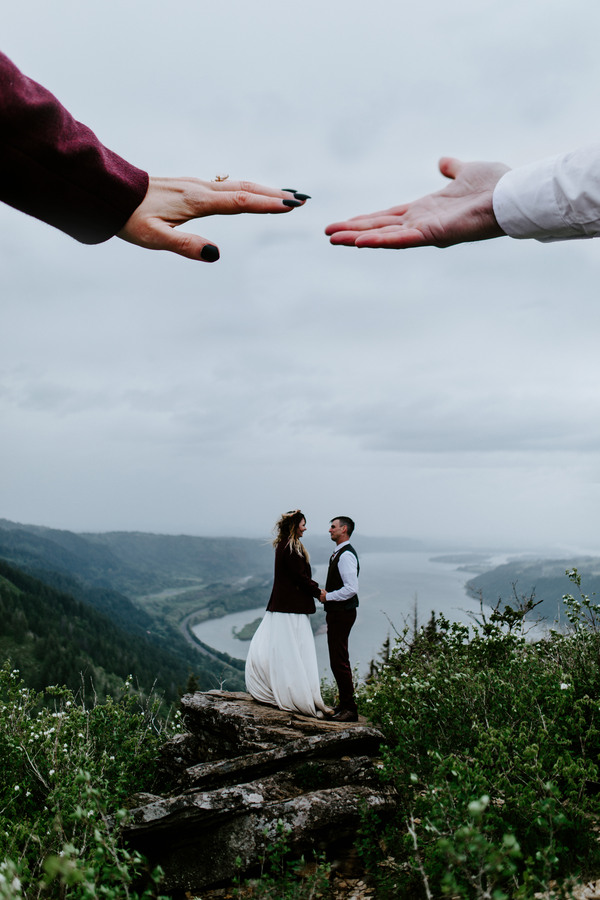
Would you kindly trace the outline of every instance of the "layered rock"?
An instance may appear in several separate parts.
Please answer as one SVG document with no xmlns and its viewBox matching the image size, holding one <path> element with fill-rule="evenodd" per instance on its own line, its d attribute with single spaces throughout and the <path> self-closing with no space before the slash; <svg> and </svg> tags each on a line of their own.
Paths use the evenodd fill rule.
<svg viewBox="0 0 600 900">
<path fill-rule="evenodd" d="M 395 807 L 394 792 L 379 781 L 377 753 L 383 736 L 364 720 L 347 725 L 297 715 L 256 703 L 248 694 L 213 691 L 186 695 L 181 701 L 187 731 L 163 747 L 164 770 L 178 787 L 168 797 L 141 796 L 124 831 L 128 843 L 142 851 L 152 865 L 160 864 L 164 871 L 166 890 L 193 891 L 231 880 L 236 874 L 252 873 L 285 829 L 290 850 L 297 856 L 327 849 L 351 848 L 364 809 L 374 809 L 385 815 Z"/>
</svg>

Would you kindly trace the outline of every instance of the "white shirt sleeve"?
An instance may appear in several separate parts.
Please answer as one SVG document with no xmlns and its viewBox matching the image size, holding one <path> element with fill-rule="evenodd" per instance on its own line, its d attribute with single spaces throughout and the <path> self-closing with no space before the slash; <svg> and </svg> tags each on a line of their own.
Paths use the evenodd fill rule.
<svg viewBox="0 0 600 900">
<path fill-rule="evenodd" d="M 326 601 L 342 602 L 349 599 L 358 593 L 357 557 L 350 551 L 341 553 L 338 562 L 338 570 L 343 581 L 343 586 L 337 590 L 326 593 Z"/>
<path fill-rule="evenodd" d="M 498 181 L 493 196 L 493 208 L 498 223 L 509 236 L 516 238 L 534 238 L 543 242 L 596 237 L 600 235 L 600 144 L 592 144 L 571 152 L 551 157 L 509 171 Z"/>
</svg>

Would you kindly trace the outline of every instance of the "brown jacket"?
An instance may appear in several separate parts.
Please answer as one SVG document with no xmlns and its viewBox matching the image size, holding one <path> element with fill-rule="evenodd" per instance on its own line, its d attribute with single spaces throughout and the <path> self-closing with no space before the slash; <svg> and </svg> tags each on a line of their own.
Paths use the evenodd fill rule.
<svg viewBox="0 0 600 900">
<path fill-rule="evenodd" d="M 273 612 L 296 613 L 310 614 L 315 612 L 315 603 L 313 598 L 318 597 L 320 592 L 318 584 L 311 579 L 311 566 L 304 558 L 294 551 L 290 552 L 290 547 L 281 543 L 276 547 L 275 556 L 274 582 L 267 610 Z"/>
</svg>

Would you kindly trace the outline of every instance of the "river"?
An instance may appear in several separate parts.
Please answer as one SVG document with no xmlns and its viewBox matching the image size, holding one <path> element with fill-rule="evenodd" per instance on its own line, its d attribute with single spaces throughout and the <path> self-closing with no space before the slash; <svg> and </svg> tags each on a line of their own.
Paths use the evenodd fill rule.
<svg viewBox="0 0 600 900">
<path fill-rule="evenodd" d="M 359 591 L 360 603 L 357 622 L 350 635 L 350 657 L 352 665 L 364 676 L 371 660 L 377 657 L 387 636 L 394 638 L 394 628 L 400 633 L 406 621 L 412 625 L 416 602 L 419 624 L 425 624 L 434 610 L 452 621 L 470 621 L 468 612 L 478 610 L 478 604 L 467 595 L 464 584 L 474 575 L 458 569 L 458 563 L 434 561 L 435 553 L 418 551 L 409 552 L 367 553 L 361 554 L 360 563 Z M 195 635 L 202 641 L 212 647 L 241 659 L 246 658 L 249 642 L 235 639 L 233 631 L 262 616 L 269 597 L 265 595 L 265 604 L 260 607 L 206 621 L 193 628 Z M 318 634 L 315 639 L 320 675 L 331 680 L 325 634 Z M 321 584 L 325 582 L 326 565 L 314 566 L 313 577 Z M 489 558 L 487 567 L 492 568 L 504 561 L 505 557 Z"/>
</svg>

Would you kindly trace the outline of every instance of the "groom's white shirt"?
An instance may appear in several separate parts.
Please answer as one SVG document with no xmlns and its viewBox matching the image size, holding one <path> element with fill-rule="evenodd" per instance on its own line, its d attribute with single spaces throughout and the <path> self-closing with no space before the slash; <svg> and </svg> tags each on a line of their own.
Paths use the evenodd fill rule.
<svg viewBox="0 0 600 900">
<path fill-rule="evenodd" d="M 493 194 L 493 207 L 498 223 L 508 235 L 515 238 L 534 238 L 543 242 L 596 237 L 600 236 L 600 144 L 585 145 L 576 150 L 546 158 L 509 171 L 499 180 Z"/>
<path fill-rule="evenodd" d="M 358 582 L 357 559 L 353 552 L 347 552 L 342 554 L 338 561 L 338 569 L 343 582 L 343 587 L 337 590 L 326 593 L 326 602 L 340 602 L 345 601 L 358 594 Z M 332 555 L 332 558 L 338 555 L 341 550 L 350 543 L 350 539 L 337 545 Z"/>
</svg>

